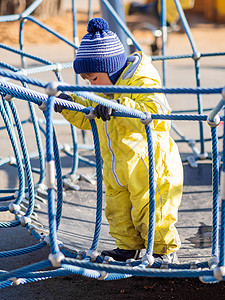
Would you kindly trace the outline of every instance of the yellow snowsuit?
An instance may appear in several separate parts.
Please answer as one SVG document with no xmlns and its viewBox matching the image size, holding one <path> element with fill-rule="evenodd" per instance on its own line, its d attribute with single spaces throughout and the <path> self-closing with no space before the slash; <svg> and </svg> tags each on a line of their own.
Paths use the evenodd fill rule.
<svg viewBox="0 0 225 300">
<path fill-rule="evenodd" d="M 101 153 L 103 160 L 103 177 L 106 188 L 106 206 L 105 213 L 109 223 L 111 236 L 115 238 L 117 247 L 126 250 L 134 250 L 146 248 L 148 236 L 149 201 L 148 164 L 148 154 L 145 128 L 138 118 L 112 117 L 110 121 L 103 122 L 100 118 L 96 120 L 100 141 Z M 183 172 L 182 165 L 176 144 L 169 135 L 170 121 L 154 120 L 151 124 L 154 150 L 155 178 L 155 227 L 154 254 L 168 254 L 179 249 L 180 245 L 179 237 L 174 224 L 177 220 L 178 208 L 181 200 L 183 181 Z M 141 52 L 137 52 L 128 57 L 128 64 L 115 85 L 147 87 L 161 87 L 160 78 L 150 59 Z M 170 110 L 166 99 L 163 94 L 123 94 L 117 93 L 113 95 L 113 99 L 119 99 L 122 105 L 144 111 L 168 114 Z M 61 114 L 72 124 L 81 129 L 91 129 L 90 123 L 83 113 L 71 111 L 64 109 Z M 74 101 L 88 107 L 98 105 L 94 102 L 72 95 Z M 100 96 L 110 99 L 109 95 L 100 94 Z"/>
</svg>

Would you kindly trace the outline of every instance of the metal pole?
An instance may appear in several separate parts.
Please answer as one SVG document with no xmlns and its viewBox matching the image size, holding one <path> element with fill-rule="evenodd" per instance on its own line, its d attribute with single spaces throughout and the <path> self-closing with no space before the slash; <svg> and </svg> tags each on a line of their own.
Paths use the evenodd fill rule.
<svg viewBox="0 0 225 300">
<path fill-rule="evenodd" d="M 107 8 L 103 3 L 101 0 L 100 1 L 101 14 L 104 19 L 106 19 L 109 24 L 109 29 L 117 34 L 120 40 L 124 47 L 126 54 L 128 55 L 130 54 L 130 50 L 128 45 L 127 42 L 127 36 L 115 20 L 108 9 Z M 126 23 L 123 2 L 122 0 L 109 0 L 106 2 L 109 2 L 113 8 L 122 20 Z"/>
</svg>

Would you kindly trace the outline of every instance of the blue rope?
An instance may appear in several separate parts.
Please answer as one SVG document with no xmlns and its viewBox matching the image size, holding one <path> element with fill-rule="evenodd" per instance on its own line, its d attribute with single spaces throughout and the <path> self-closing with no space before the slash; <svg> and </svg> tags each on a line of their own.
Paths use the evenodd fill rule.
<svg viewBox="0 0 225 300">
<path fill-rule="evenodd" d="M 221 218 L 220 235 L 220 249 L 219 262 L 219 266 L 225 266 L 225 199 L 222 199 L 221 210 Z"/>
<path fill-rule="evenodd" d="M 183 55 L 178 55 L 162 56 L 152 56 L 152 61 L 166 60 L 179 59 L 194 58 L 194 54 L 181 54 Z M 203 57 L 221 56 L 224 56 L 225 54 L 225 52 L 216 52 L 214 53 L 202 53 L 200 54 L 200 58 Z"/>
<path fill-rule="evenodd" d="M 61 162 L 59 152 L 56 135 L 54 129 L 53 130 L 53 141 L 54 157 L 56 170 L 57 184 L 57 201 L 56 220 L 56 229 L 57 231 L 61 220 L 62 212 L 63 194 L 63 188 L 62 173 Z"/>
<path fill-rule="evenodd" d="M 146 88 L 140 87 L 118 86 L 77 86 L 59 85 L 57 90 L 65 91 L 78 92 L 86 91 L 90 92 L 105 93 L 144 93 L 148 94 L 153 93 L 179 94 L 221 94 L 223 88 L 222 87 L 216 88 L 204 88 L 200 87 L 194 88 L 168 88 L 170 87 L 164 88 Z"/>
<path fill-rule="evenodd" d="M 12 196 L 8 196 L 0 197 L 0 201 L 6 201 L 15 199 L 14 195 L 10 195 Z"/>
<path fill-rule="evenodd" d="M 8 287 L 13 285 L 13 282 L 9 280 L 5 280 L 7 281 L 0 282 L 0 289 Z"/>
<path fill-rule="evenodd" d="M 0 66 L 4 68 L 8 69 L 15 72 L 19 70 L 16 68 L 15 67 L 3 62 L 0 62 Z"/>
<path fill-rule="evenodd" d="M 78 144 L 76 128 L 72 125 L 70 126 L 71 130 L 73 146 L 72 149 L 73 149 L 72 162 L 72 166 L 70 174 L 75 174 L 78 168 L 78 160 L 79 162 L 78 155 Z"/>
<path fill-rule="evenodd" d="M 184 29 L 191 45 L 193 52 L 193 53 L 197 53 L 198 52 L 193 38 L 192 35 L 190 28 L 184 13 L 182 7 L 180 3 L 180 1 L 176 0 L 174 0 L 174 2 L 175 4 L 180 17 L 180 19 L 182 23 Z"/>
<path fill-rule="evenodd" d="M 91 125 L 93 133 L 94 145 L 95 149 L 96 165 L 97 185 L 97 199 L 96 218 L 94 236 L 92 244 L 90 250 L 96 250 L 97 248 L 100 232 L 101 228 L 102 212 L 102 171 L 101 156 L 99 139 L 96 124 L 94 120 L 90 120 Z"/>
<path fill-rule="evenodd" d="M 24 18 L 32 13 L 43 1 L 44 0 L 37 0 L 33 2 L 20 16 L 23 18 Z"/>
<path fill-rule="evenodd" d="M 1 101 L 0 104 L 0 112 L 2 115 L 4 122 L 6 125 L 8 133 L 12 146 L 15 156 L 18 168 L 19 184 L 18 194 L 17 199 L 13 202 L 16 204 L 20 204 L 21 201 L 24 193 L 25 185 L 24 170 L 23 172 L 22 160 L 18 148 L 19 150 L 18 145 L 15 136 L 14 131 L 12 125 L 11 127 L 12 122 L 10 122 L 9 115 L 6 111 L 4 106 L 3 105 Z"/>
<path fill-rule="evenodd" d="M 15 49 L 9 46 L 3 45 L 5 44 L 0 43 L 0 48 L 10 51 L 16 54 L 22 55 L 26 57 L 37 61 L 44 64 L 51 65 L 51 62 L 47 60 L 41 58 L 24 52 L 20 50 Z"/>
<path fill-rule="evenodd" d="M 23 132 L 19 117 L 18 118 L 18 113 L 15 106 L 13 102 L 10 102 L 9 105 L 12 111 L 17 129 L 20 143 L 24 159 L 24 166 L 26 174 L 28 187 L 29 202 L 25 216 L 29 217 L 32 213 L 34 208 L 34 189 L 32 175 L 30 162 L 28 154 L 27 147 L 25 141 L 24 133 Z"/>
<path fill-rule="evenodd" d="M 38 20 L 34 17 L 30 16 L 27 16 L 26 19 L 31 21 L 32 22 L 36 24 L 47 31 L 51 33 L 59 39 L 66 43 L 72 47 L 77 50 L 79 48 L 76 45 L 64 37 L 60 34 L 53 30 L 49 27 Z"/>
<path fill-rule="evenodd" d="M 17 221 L 2 222 L 0 222 L 0 228 L 9 228 L 16 227 L 21 224 L 19 220 L 15 220 Z M 8 208 L 4 210 L 1 208 L 0 207 L 0 211 L 7 211 L 8 209 Z"/>
<path fill-rule="evenodd" d="M 73 273 L 67 270 L 60 268 L 60 269 L 45 271 L 29 272 L 24 275 L 23 274 L 23 279 L 30 280 L 39 280 L 51 278 L 58 276 L 65 276 L 73 274 Z"/>
<path fill-rule="evenodd" d="M 39 184 L 43 183 L 45 174 L 44 160 L 45 162 L 44 156 L 42 142 L 39 128 L 38 123 L 37 117 L 33 106 L 33 103 L 28 102 L 28 104 L 31 116 L 32 123 L 36 140 L 38 152 L 39 161 L 40 169 L 40 175 L 38 183 Z"/>
<path fill-rule="evenodd" d="M 155 196 L 154 175 L 154 164 L 153 147 L 153 143 L 152 138 L 150 125 L 146 125 L 145 127 L 147 138 L 148 147 L 149 167 L 149 222 L 148 237 L 148 241 L 147 248 L 146 250 L 147 254 L 153 254 L 154 239 L 155 219 Z"/>
<path fill-rule="evenodd" d="M 46 163 L 50 165 L 49 173 L 50 174 L 47 174 L 52 185 L 52 181 L 56 174 L 52 174 L 53 171 L 50 164 L 53 163 L 54 162 L 53 157 L 53 128 L 51 120 L 52 119 L 53 109 L 53 101 L 52 97 L 49 97 L 47 103 L 46 112 L 45 110 L 44 114 L 46 118 Z M 49 233 L 51 252 L 53 254 L 59 252 L 59 248 L 57 243 L 56 234 L 56 229 L 55 208 L 55 204 L 54 206 L 55 199 L 55 195 L 54 186 L 51 186 L 49 187 L 48 188 L 48 205 L 49 227 Z"/>
<path fill-rule="evenodd" d="M 222 200 L 221 209 L 221 215 L 220 238 L 220 249 L 219 262 L 219 266 L 225 266 L 225 199 L 225 195 L 221 195 L 221 202 Z M 224 137 L 223 139 L 223 161 L 222 170 L 221 174 L 224 175 L 225 173 L 225 139 Z M 221 190 L 223 190 L 224 186 L 224 182 L 222 182 L 222 175 L 221 178 Z M 225 138 L 225 122 L 224 121 L 223 128 L 223 132 Z M 225 114 L 225 108 L 224 110 L 224 116 Z"/>
<path fill-rule="evenodd" d="M 201 148 L 200 153 L 203 154 L 204 154 L 205 150 L 204 149 L 204 139 L 203 128 L 203 124 L 200 120 L 199 122 L 200 138 L 200 145 Z M 197 87 L 200 87 L 200 80 L 199 71 L 200 63 L 198 59 L 196 62 L 195 60 L 195 67 L 196 83 Z M 203 112 L 202 103 L 202 99 L 201 94 L 197 94 L 198 112 L 200 114 L 204 113 Z"/>
<path fill-rule="evenodd" d="M 219 156 L 218 149 L 217 128 L 218 127 L 213 127 L 211 128 L 212 142 L 212 170 L 213 178 L 212 176 L 213 194 L 213 216 L 212 237 L 212 256 L 217 256 L 218 258 L 218 245 L 219 225 L 219 163 L 218 158 Z"/>
<path fill-rule="evenodd" d="M 21 54 L 20 56 L 21 58 L 21 63 L 24 69 L 25 67 L 26 69 L 26 62 L 22 53 L 23 49 L 24 36 L 23 35 L 23 29 L 25 22 L 23 18 L 20 22 L 19 35 L 19 42 Z"/>
<path fill-rule="evenodd" d="M 147 268 L 144 269 L 140 268 L 135 268 L 123 266 L 125 267 L 121 268 L 120 266 L 114 266 L 107 264 L 94 264 L 89 262 L 85 262 L 81 260 L 77 260 L 69 258 L 66 258 L 62 260 L 62 268 L 67 268 L 67 264 L 74 266 L 91 270 L 102 271 L 108 272 L 109 273 L 130 274 L 134 276 L 140 276 L 163 277 L 173 277 L 182 278 L 180 277 L 194 278 L 202 276 L 212 276 L 214 271 L 210 270 L 194 270 L 190 269 L 184 270 L 177 269 L 171 270 L 173 269 L 167 270 L 163 269 Z"/>
<path fill-rule="evenodd" d="M 10 22 L 19 20 L 20 16 L 19 14 L 14 14 L 16 15 L 1 16 L 0 17 L 0 22 Z"/>
<path fill-rule="evenodd" d="M 51 267 L 51 262 L 48 260 L 47 260 L 33 264 L 30 265 L 25 267 L 19 268 L 20 269 L 10 271 L 2 275 L 0 278 L 1 281 L 7 280 L 7 279 L 15 277 L 18 278 L 23 278 L 26 274 L 32 271 L 34 272 L 35 271 Z"/>
<path fill-rule="evenodd" d="M 173 93 L 180 94 L 221 94 L 223 87 L 215 88 L 204 88 L 200 87 L 194 88 L 145 88 L 139 87 L 117 86 L 76 86 L 62 85 L 58 84 L 58 90 L 65 91 L 72 91 L 77 92 L 79 91 L 81 96 L 86 94 L 81 92 L 83 91 L 107 93 L 128 93 L 126 92 L 135 93 L 158 93 L 175 94 Z M 46 88 L 47 84 L 46 82 L 42 81 L 29 77 L 29 78 L 23 75 L 19 75 L 10 71 L 0 70 L 0 75 L 25 82 L 30 84 L 40 86 L 38 87 Z"/>
<path fill-rule="evenodd" d="M 44 241 L 36 245 L 30 246 L 26 248 L 19 249 L 7 251 L 4 251 L 0 252 L 0 258 L 8 257 L 19 256 L 17 255 L 22 255 L 36 251 L 41 249 L 46 246 L 46 241 L 45 243 Z"/>
</svg>

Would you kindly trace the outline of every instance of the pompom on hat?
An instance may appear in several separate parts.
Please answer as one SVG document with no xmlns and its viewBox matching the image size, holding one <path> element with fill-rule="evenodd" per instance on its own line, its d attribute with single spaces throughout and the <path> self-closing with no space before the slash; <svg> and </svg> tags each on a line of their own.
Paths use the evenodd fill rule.
<svg viewBox="0 0 225 300">
<path fill-rule="evenodd" d="M 109 30 L 109 26 L 106 20 L 99 18 L 94 18 L 89 21 L 87 29 L 88 32 L 82 39 L 75 58 L 73 65 L 74 69 L 77 74 L 84 73 L 107 73 L 111 75 L 117 72 L 124 67 L 127 59 L 124 48 L 117 35 L 113 32 Z"/>
</svg>

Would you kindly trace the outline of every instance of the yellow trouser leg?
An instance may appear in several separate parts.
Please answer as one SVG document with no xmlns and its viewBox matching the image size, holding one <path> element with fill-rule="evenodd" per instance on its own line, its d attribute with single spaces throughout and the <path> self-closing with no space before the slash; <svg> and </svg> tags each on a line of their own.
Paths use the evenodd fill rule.
<svg viewBox="0 0 225 300">
<path fill-rule="evenodd" d="M 110 226 L 110 235 L 116 239 L 116 244 L 120 249 L 129 250 L 136 250 L 144 248 L 144 241 L 141 237 L 140 233 L 135 229 L 131 216 L 132 205 L 130 201 L 130 193 L 125 189 L 121 191 L 115 190 L 111 187 L 107 190 L 106 188 L 106 205 L 105 214 Z"/>
<path fill-rule="evenodd" d="M 146 248 L 148 240 L 149 210 L 149 192 L 148 171 L 146 166 L 148 166 L 148 156 L 141 158 L 140 155 L 136 155 L 120 169 L 121 176 L 128 185 L 125 187 L 118 186 L 112 177 L 110 183 L 107 179 L 109 176 L 104 179 L 106 187 L 106 208 L 105 212 L 110 226 L 110 233 L 116 240 L 116 244 L 119 248 L 127 250 L 134 250 Z M 182 197 L 183 171 L 181 162 L 177 148 L 172 139 L 165 135 L 158 134 L 155 138 L 154 142 L 155 188 L 155 221 L 154 248 L 153 252 L 157 254 L 168 254 L 179 249 L 180 243 L 175 226 L 177 220 L 178 208 Z"/>
<path fill-rule="evenodd" d="M 181 200 L 182 190 L 182 184 L 180 184 L 180 178 L 178 178 L 178 184 L 174 186 L 175 180 L 171 184 L 172 179 L 167 179 L 166 176 L 162 179 L 155 176 L 157 184 L 155 190 L 155 224 L 154 247 L 153 252 L 157 254 L 168 254 L 179 249 L 180 245 L 178 234 L 174 225 L 177 220 L 177 214 L 179 205 Z M 149 212 L 149 202 L 148 179 L 146 167 L 144 165 L 142 160 L 140 159 L 130 177 L 129 184 L 129 189 L 131 193 L 131 200 L 133 208 L 132 213 L 132 219 L 136 230 L 140 232 L 141 236 L 145 241 L 145 247 L 147 246 L 148 236 Z"/>
</svg>

